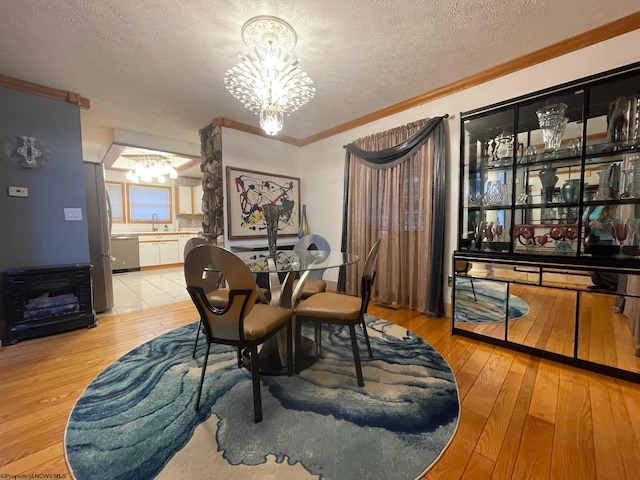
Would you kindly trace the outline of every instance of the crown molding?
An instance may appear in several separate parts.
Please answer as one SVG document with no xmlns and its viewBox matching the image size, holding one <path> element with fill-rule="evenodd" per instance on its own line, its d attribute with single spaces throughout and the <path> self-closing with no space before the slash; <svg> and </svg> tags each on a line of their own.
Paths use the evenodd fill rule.
<svg viewBox="0 0 640 480">
<path fill-rule="evenodd" d="M 81 108 L 90 109 L 90 100 L 76 93 L 45 86 L 17 79 L 0 74 L 0 87 L 3 87 L 27 93 L 41 96 L 69 103 L 80 106 Z"/>
<path fill-rule="evenodd" d="M 268 136 L 258 128 L 228 119 L 213 119 L 224 121 L 219 125 L 266 137 L 277 141 L 281 141 L 302 147 L 358 127 L 455 93 L 462 91 L 512 73 L 601 42 L 635 30 L 640 29 L 640 11 L 630 15 L 536 51 L 490 68 L 473 75 L 390 106 L 302 139 L 297 139 L 280 135 L 274 136 Z"/>
<path fill-rule="evenodd" d="M 301 140 L 291 137 L 283 135 L 275 135 L 271 136 L 266 134 L 261 128 L 239 122 L 223 117 L 217 117 L 212 120 L 212 124 L 215 126 L 225 127 L 263 137 L 272 140 L 278 141 L 300 147 L 303 146 Z"/>
</svg>

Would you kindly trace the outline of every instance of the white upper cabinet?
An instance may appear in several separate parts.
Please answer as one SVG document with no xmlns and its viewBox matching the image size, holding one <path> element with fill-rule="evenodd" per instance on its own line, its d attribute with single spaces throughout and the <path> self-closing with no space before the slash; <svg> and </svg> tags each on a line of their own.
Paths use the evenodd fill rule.
<svg viewBox="0 0 640 480">
<path fill-rule="evenodd" d="M 192 188 L 193 214 L 202 214 L 202 204 L 203 190 L 201 185 L 197 185 Z"/>
<path fill-rule="evenodd" d="M 177 214 L 185 214 L 189 215 L 194 213 L 193 210 L 193 202 L 192 187 L 186 186 L 178 186 L 176 195 L 177 199 Z"/>
</svg>

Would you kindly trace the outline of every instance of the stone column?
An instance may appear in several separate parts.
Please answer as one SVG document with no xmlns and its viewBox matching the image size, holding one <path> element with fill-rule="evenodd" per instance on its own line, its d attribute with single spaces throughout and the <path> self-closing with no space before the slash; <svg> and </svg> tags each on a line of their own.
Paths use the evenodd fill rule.
<svg viewBox="0 0 640 480">
<path fill-rule="evenodd" d="M 202 203 L 203 218 L 202 223 L 203 235 L 215 244 L 223 245 L 224 241 L 223 180 L 222 157 L 222 139 L 221 126 L 212 124 L 200 130 L 201 144 L 201 165 L 203 194 Z"/>
</svg>

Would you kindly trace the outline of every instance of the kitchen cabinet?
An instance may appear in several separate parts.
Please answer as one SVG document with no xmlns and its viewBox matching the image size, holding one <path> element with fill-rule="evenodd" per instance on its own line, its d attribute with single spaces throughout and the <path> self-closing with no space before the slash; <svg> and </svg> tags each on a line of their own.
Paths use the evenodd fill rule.
<svg viewBox="0 0 640 480">
<path fill-rule="evenodd" d="M 199 215 L 203 213 L 202 208 L 202 204 L 203 190 L 201 185 L 197 185 L 192 188 L 193 210 L 193 214 Z"/>
<path fill-rule="evenodd" d="M 178 250 L 178 239 L 176 234 L 171 235 L 141 235 L 139 238 L 139 254 L 141 267 L 174 264 L 183 262 Z"/>
<path fill-rule="evenodd" d="M 179 255 L 181 256 L 181 260 L 179 261 L 183 261 L 184 257 L 184 251 L 186 244 L 189 239 L 197 237 L 199 235 L 196 233 L 182 233 L 178 235 L 178 247 Z"/>
<path fill-rule="evenodd" d="M 177 214 L 188 215 L 193 214 L 193 198 L 192 187 L 188 186 L 177 186 L 176 193 L 177 200 L 176 203 L 176 208 Z"/>
<path fill-rule="evenodd" d="M 201 185 L 195 186 L 176 186 L 176 214 L 181 215 L 202 215 L 202 198 L 203 190 Z"/>
<path fill-rule="evenodd" d="M 463 275 L 453 271 L 452 332 L 480 339 L 640 382 L 637 314 L 630 314 L 621 304 L 637 303 L 640 284 L 636 274 L 640 268 L 640 62 L 631 65 L 461 114 L 458 240 L 453 263 L 472 265 Z M 478 308 L 499 308 L 505 317 L 489 325 L 468 323 L 463 313 L 463 298 L 472 285 L 488 287 L 494 299 L 503 299 L 499 307 L 482 300 L 472 300 Z M 527 298 L 532 311 L 521 319 L 509 320 L 506 309 L 514 290 Z M 595 279 L 603 275 L 614 279 L 611 287 L 603 288 Z M 617 354 L 598 356 L 597 351 L 619 352 L 617 360 L 612 360 Z"/>
</svg>

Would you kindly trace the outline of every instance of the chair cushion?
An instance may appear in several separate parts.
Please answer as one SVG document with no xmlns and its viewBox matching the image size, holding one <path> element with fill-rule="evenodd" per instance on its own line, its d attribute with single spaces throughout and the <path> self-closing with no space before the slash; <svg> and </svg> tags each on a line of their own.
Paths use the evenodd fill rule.
<svg viewBox="0 0 640 480">
<path fill-rule="evenodd" d="M 213 291 L 207 294 L 207 298 L 209 302 L 213 307 L 220 308 L 224 308 L 228 304 L 229 292 L 229 288 L 222 288 Z M 271 299 L 270 298 L 270 291 L 264 287 L 260 289 L 267 300 Z M 259 297 L 255 299 L 257 303 L 260 301 Z"/>
<path fill-rule="evenodd" d="M 316 294 L 320 293 L 325 292 L 326 288 L 326 283 L 324 280 L 316 279 L 307 279 L 305 283 L 301 294 L 301 298 L 304 299 Z M 294 280 L 293 288 L 295 289 L 299 280 Z"/>
<path fill-rule="evenodd" d="M 282 307 L 263 304 L 256 304 L 249 314 L 244 318 L 244 332 L 246 340 L 254 341 L 263 337 L 276 330 L 285 324 L 293 314 L 292 310 Z"/>
<path fill-rule="evenodd" d="M 225 288 L 217 289 L 207 294 L 207 298 L 209 302 L 213 307 L 220 308 L 224 308 L 228 304 L 229 294 L 229 289 Z"/>
<path fill-rule="evenodd" d="M 361 298 L 353 296 L 331 292 L 323 292 L 314 295 L 305 300 L 301 301 L 295 311 L 297 317 L 307 317 L 321 319 L 333 320 L 346 323 L 359 321 L 362 302 Z"/>
</svg>

